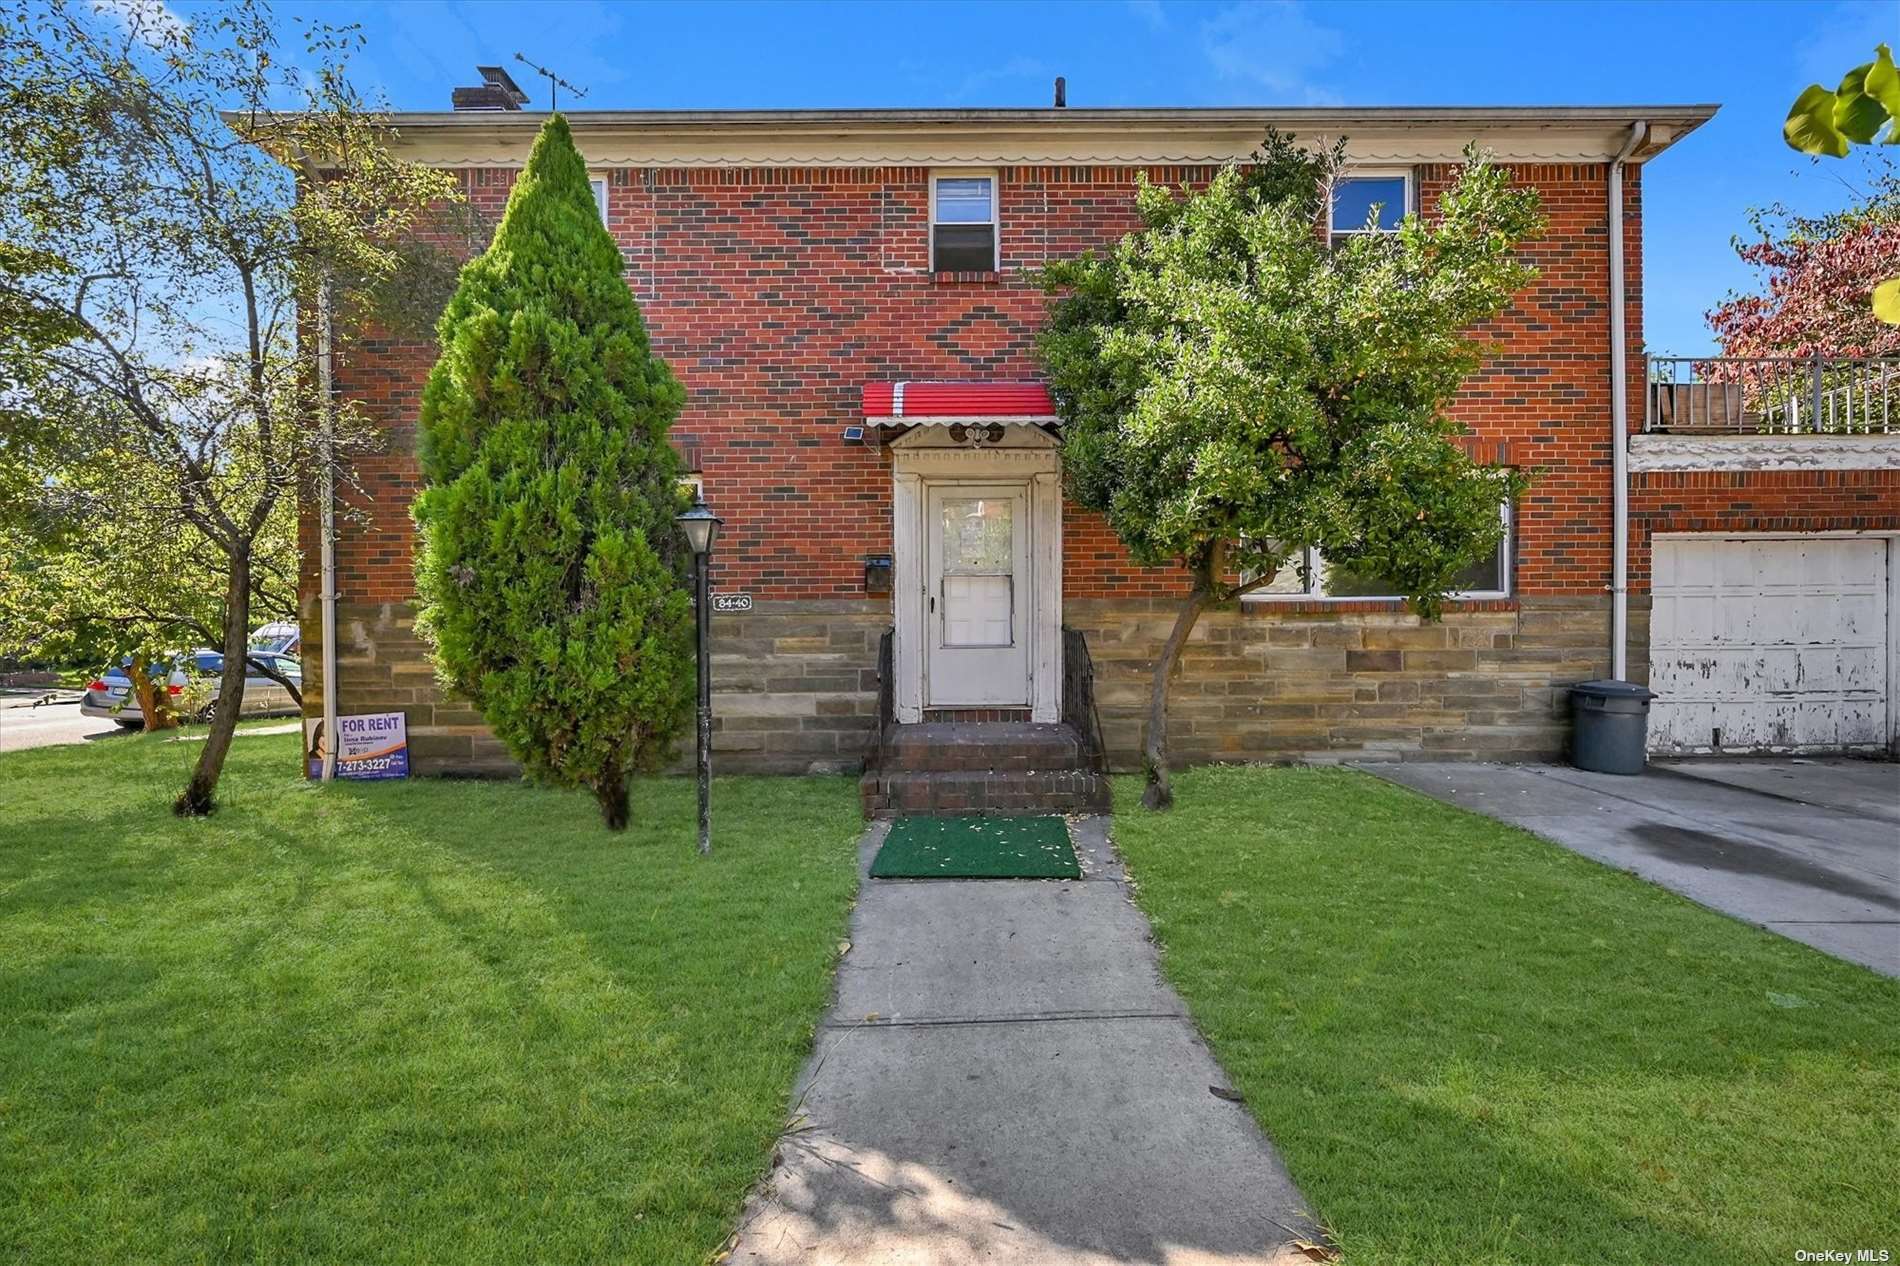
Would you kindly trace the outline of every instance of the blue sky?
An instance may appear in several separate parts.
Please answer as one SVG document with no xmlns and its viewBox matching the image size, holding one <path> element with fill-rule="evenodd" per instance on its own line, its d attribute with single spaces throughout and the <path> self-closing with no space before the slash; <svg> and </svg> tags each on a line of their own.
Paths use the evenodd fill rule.
<svg viewBox="0 0 1900 1266">
<path fill-rule="evenodd" d="M 1693 355 L 1713 347 L 1702 315 L 1730 290 L 1755 284 L 1730 247 L 1750 205 L 1777 201 L 1814 211 L 1844 204 L 1854 166 L 1807 160 L 1784 147 L 1778 130 L 1791 100 L 1810 82 L 1833 84 L 1880 41 L 1900 43 L 1900 0 L 1781 3 L 1328 3 L 1276 0 L 1255 4 L 1159 0 L 1053 3 L 649 4 L 412 0 L 393 3 L 280 1 L 280 12 L 362 24 L 369 42 L 358 76 L 400 109 L 446 109 L 451 86 L 476 82 L 472 67 L 525 55 L 589 89 L 581 108 L 719 108 L 1037 106 L 1048 104 L 1053 76 L 1066 76 L 1071 106 L 1274 104 L 1526 104 L 1721 103 L 1717 119 L 1656 160 L 1646 175 L 1646 330 L 1651 351 Z"/>
</svg>

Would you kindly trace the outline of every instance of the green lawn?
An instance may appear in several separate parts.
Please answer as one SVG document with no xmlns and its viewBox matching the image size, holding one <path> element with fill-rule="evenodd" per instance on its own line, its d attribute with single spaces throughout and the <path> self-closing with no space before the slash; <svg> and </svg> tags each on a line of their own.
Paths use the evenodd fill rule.
<svg viewBox="0 0 1900 1266">
<path fill-rule="evenodd" d="M 1797 1249 L 1889 1248 L 1900 1261 L 1900 984 L 1723 916 L 1513 829 L 1350 771 L 1216 768 L 1181 775 L 1177 810 L 1162 816 L 1140 809 L 1134 780 L 1117 782 L 1115 833 L 1163 946 L 1163 966 L 1321 1218 L 1336 1231 L 1347 1264 L 1628 1263 L 1639 1266 L 1792 1262 Z"/>
<path fill-rule="evenodd" d="M 856 791 L 848 779 L 720 779 L 715 786 L 715 856 L 693 855 L 693 783 L 658 779 L 635 787 L 635 826 L 621 838 L 603 832 L 590 798 L 509 785 L 427 782 L 306 787 L 296 775 L 296 735 L 237 741 L 214 819 L 183 823 L 166 810 L 198 748 L 156 736 L 0 755 L 0 1260 L 28 1262 L 233 1261 L 696 1263 L 719 1248 L 782 1123 L 788 1092 L 824 1005 L 855 879 Z"/>
</svg>

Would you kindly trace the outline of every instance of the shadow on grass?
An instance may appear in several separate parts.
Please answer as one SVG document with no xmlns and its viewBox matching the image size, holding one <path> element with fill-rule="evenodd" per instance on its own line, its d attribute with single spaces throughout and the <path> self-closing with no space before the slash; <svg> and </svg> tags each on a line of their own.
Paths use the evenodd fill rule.
<svg viewBox="0 0 1900 1266">
<path fill-rule="evenodd" d="M 166 811 L 181 748 L 147 740 L 8 765 L 8 791 L 22 791 L 0 851 L 0 1152 L 0 1255 L 47 1261 L 172 1260 L 232 1253 L 284 1260 L 700 1260 L 718 1244 L 765 1159 L 828 988 L 852 884 L 857 802 L 847 780 L 721 781 L 721 850 L 709 861 L 693 856 L 691 783 L 641 784 L 646 816 L 627 836 L 608 835 L 587 798 L 512 785 L 427 783 L 307 787 L 298 776 L 295 735 L 235 745 L 217 815 L 184 823 Z"/>
</svg>

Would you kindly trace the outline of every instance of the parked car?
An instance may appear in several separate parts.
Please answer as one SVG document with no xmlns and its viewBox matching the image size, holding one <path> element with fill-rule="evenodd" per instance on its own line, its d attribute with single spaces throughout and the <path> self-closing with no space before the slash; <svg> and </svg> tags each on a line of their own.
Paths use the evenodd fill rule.
<svg viewBox="0 0 1900 1266">
<path fill-rule="evenodd" d="M 225 660 L 221 652 L 202 648 L 174 657 L 164 686 L 175 700 L 190 695 L 204 699 L 190 714 L 193 720 L 208 720 L 213 711 Z M 124 660 L 88 684 L 80 706 L 81 715 L 111 719 L 126 729 L 141 728 L 144 723 Z M 246 678 L 242 710 L 244 716 L 297 715 L 299 708 L 283 685 L 252 667 Z M 295 657 L 254 649 L 246 659 L 265 662 L 295 683 L 301 684 L 301 667 Z"/>
<path fill-rule="evenodd" d="M 301 628 L 298 623 L 291 621 L 274 621 L 261 626 L 252 632 L 250 639 L 250 648 L 254 651 L 262 649 L 289 656 L 300 655 Z"/>
</svg>

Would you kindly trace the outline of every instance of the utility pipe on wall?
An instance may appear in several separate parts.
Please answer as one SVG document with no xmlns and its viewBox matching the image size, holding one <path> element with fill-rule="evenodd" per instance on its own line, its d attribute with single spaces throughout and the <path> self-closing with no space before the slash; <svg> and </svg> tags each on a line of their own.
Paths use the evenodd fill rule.
<svg viewBox="0 0 1900 1266">
<path fill-rule="evenodd" d="M 320 494 L 320 570 L 322 737 L 320 779 L 326 783 L 335 777 L 337 742 L 335 522 L 335 441 L 333 408 L 331 295 L 327 279 L 319 289 L 318 347 Z"/>
<path fill-rule="evenodd" d="M 1627 326 L 1625 307 L 1625 272 L 1623 218 L 1623 165 L 1647 137 L 1649 126 L 1645 120 L 1632 123 L 1627 142 L 1609 163 L 1607 179 L 1613 461 L 1612 630 L 1612 679 L 1623 680 L 1627 673 L 1628 577 L 1628 473 Z"/>
<path fill-rule="evenodd" d="M 321 694 L 322 698 L 320 780 L 326 782 L 335 778 L 337 739 L 336 637 L 335 504 L 335 435 L 333 402 L 332 295 L 327 275 L 318 287 L 316 322 L 319 411 L 318 423 L 319 483 Z M 314 161 L 305 153 L 298 161 L 303 179 L 314 183 L 322 178 Z"/>
</svg>

